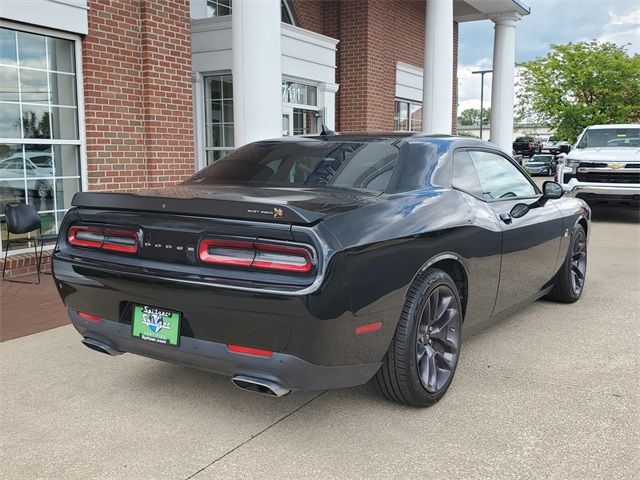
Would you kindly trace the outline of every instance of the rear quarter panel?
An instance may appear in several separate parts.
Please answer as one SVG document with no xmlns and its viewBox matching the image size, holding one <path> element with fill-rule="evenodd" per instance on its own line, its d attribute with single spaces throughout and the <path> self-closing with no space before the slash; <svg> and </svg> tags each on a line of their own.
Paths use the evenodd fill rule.
<svg viewBox="0 0 640 480">
<path fill-rule="evenodd" d="M 444 188 L 424 190 L 396 196 L 374 205 L 328 219 L 326 225 L 343 246 L 344 261 L 349 279 L 349 291 L 354 315 L 366 318 L 384 311 L 385 324 L 392 326 L 386 330 L 385 342 L 391 340 L 405 300 L 407 291 L 416 276 L 430 260 L 444 254 L 456 256 L 465 267 L 469 288 L 465 324 L 470 324 L 490 316 L 495 303 L 499 279 L 502 231 L 495 216 L 484 204 L 458 191 Z"/>
</svg>

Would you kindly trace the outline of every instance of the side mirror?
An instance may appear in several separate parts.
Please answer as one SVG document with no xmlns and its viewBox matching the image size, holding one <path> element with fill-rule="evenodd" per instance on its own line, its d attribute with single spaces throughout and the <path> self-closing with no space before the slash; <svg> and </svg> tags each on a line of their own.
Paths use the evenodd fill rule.
<svg viewBox="0 0 640 480">
<path fill-rule="evenodd" d="M 531 208 L 527 205 L 523 203 L 517 203 L 517 204 L 513 206 L 510 212 L 511 217 L 516 218 L 520 218 L 527 214 L 530 209 Z"/>
<path fill-rule="evenodd" d="M 561 185 L 556 182 L 552 181 L 545 181 L 543 185 L 543 197 L 547 199 L 557 199 L 561 198 L 563 194 L 563 190 Z"/>
</svg>

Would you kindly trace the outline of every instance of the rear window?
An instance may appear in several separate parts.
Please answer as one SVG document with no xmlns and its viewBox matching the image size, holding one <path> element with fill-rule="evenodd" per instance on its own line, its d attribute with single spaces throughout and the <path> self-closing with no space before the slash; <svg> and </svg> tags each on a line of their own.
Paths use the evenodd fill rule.
<svg viewBox="0 0 640 480">
<path fill-rule="evenodd" d="M 314 187 L 353 188 L 381 192 L 386 189 L 397 162 L 398 150 L 395 146 L 382 142 L 360 142 L 316 141 L 311 140 L 298 142 L 263 142 L 248 145 L 240 148 L 199 172 L 186 182 L 191 184 L 210 185 L 220 184 L 289 187 Z"/>
</svg>

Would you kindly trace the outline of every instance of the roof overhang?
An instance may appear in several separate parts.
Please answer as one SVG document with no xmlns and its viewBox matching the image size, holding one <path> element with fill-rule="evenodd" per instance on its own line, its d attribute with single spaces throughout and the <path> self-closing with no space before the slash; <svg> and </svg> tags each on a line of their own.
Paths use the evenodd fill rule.
<svg viewBox="0 0 640 480">
<path fill-rule="evenodd" d="M 489 19 L 498 15 L 506 13 L 514 13 L 520 16 L 530 15 L 531 9 L 527 4 L 520 0 L 454 0 L 454 20 L 458 22 L 465 22 Z"/>
</svg>

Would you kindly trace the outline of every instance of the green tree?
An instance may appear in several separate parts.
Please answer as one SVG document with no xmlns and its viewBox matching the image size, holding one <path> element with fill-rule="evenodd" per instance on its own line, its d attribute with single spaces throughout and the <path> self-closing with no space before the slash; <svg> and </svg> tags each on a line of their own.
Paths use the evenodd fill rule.
<svg viewBox="0 0 640 480">
<path fill-rule="evenodd" d="M 552 46 L 551 50 L 545 57 L 526 62 L 520 65 L 517 115 L 530 121 L 542 123 L 554 128 L 556 136 L 574 141 L 584 127 L 595 124 L 620 123 L 637 123 L 640 119 L 640 55 L 627 55 L 625 48 L 614 44 L 591 41 Z"/>
<path fill-rule="evenodd" d="M 480 123 L 480 110 L 473 108 L 469 108 L 462 111 L 458 117 L 458 124 L 462 126 L 478 126 Z M 489 124 L 490 112 L 490 108 L 486 108 L 488 109 L 483 109 L 483 124 L 485 125 Z"/>
</svg>

